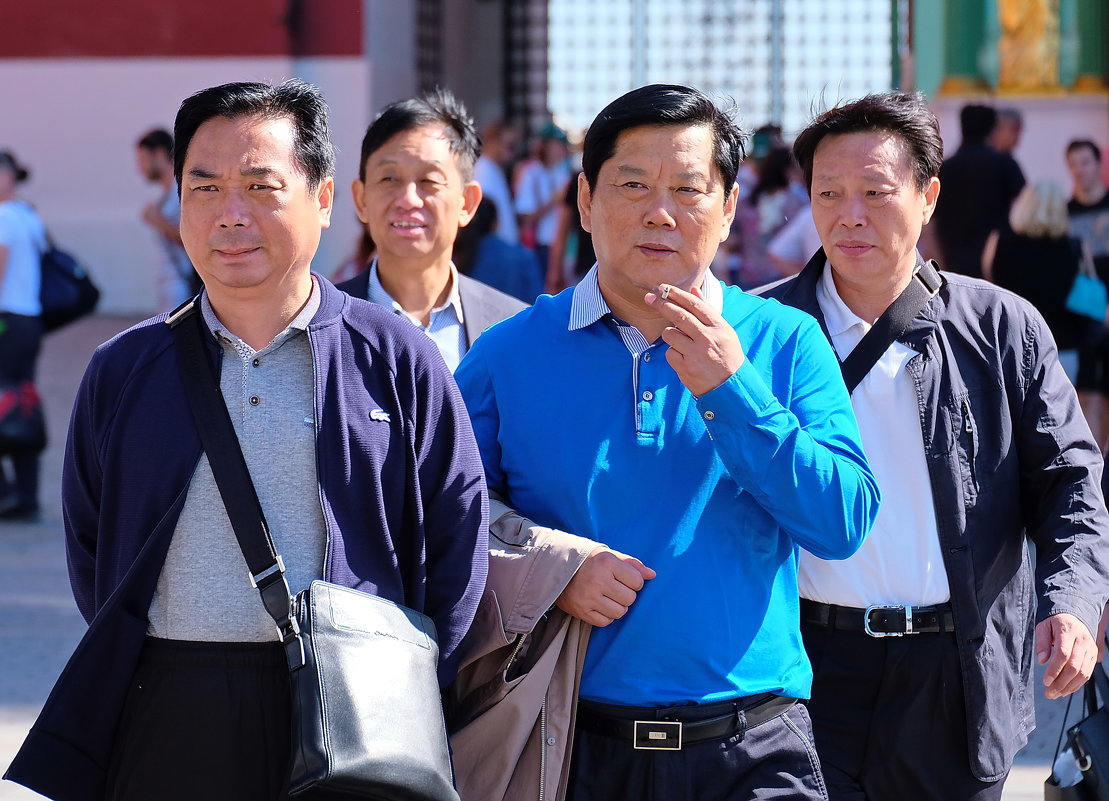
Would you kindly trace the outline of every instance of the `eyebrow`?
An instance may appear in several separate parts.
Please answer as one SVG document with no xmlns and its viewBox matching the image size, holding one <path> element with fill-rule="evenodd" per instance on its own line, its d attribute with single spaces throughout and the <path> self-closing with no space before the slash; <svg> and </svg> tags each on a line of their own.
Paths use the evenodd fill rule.
<svg viewBox="0 0 1109 801">
<path fill-rule="evenodd" d="M 710 182 L 707 173 L 697 170 L 678 173 L 677 177 L 680 181 L 694 183 L 700 181 L 706 183 Z"/>
<path fill-rule="evenodd" d="M 701 181 L 707 183 L 709 180 L 707 174 L 698 170 L 679 172 L 675 177 L 680 182 L 687 182 L 691 183 Z M 628 165 L 621 165 L 616 168 L 617 175 L 622 175 L 638 177 L 642 177 L 647 175 L 648 171 L 645 169 Z"/>
<path fill-rule="evenodd" d="M 262 178 L 275 178 L 279 177 L 278 173 L 271 168 L 262 166 L 244 169 L 239 174 L 245 177 Z M 203 167 L 193 167 L 188 171 L 187 176 L 198 179 L 213 179 L 218 177 L 214 172 Z"/>
<path fill-rule="evenodd" d="M 865 181 L 872 184 L 887 184 L 896 182 L 895 177 L 885 176 L 873 173 L 862 171 L 857 175 Z M 835 181 L 844 179 L 844 174 L 840 173 L 836 174 L 826 173 L 815 173 L 811 176 L 813 181 Z"/>
<path fill-rule="evenodd" d="M 384 156 L 373 166 L 378 167 L 399 165 L 403 163 L 402 159 L 389 156 Z M 438 169 L 443 169 L 446 162 L 435 159 L 428 161 L 420 161 L 421 164 L 428 165 Z"/>
</svg>

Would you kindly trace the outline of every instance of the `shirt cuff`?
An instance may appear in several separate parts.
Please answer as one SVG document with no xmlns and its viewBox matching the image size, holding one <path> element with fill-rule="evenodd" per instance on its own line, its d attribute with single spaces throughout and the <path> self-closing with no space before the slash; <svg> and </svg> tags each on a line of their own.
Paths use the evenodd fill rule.
<svg viewBox="0 0 1109 801">
<path fill-rule="evenodd" d="M 779 407 L 779 402 L 749 360 L 745 359 L 741 367 L 719 386 L 696 399 L 699 413 L 711 431 L 713 423 L 749 423 L 754 424 Z"/>
</svg>

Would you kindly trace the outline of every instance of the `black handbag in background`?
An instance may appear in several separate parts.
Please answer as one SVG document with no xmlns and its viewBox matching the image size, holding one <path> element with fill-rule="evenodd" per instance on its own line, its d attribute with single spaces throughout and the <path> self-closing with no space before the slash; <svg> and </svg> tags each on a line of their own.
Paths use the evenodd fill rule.
<svg viewBox="0 0 1109 801">
<path fill-rule="evenodd" d="M 290 590 L 215 375 L 203 351 L 204 328 L 196 299 L 170 316 L 167 323 L 173 328 L 188 402 L 238 542 L 267 612 L 273 617 L 288 660 L 292 698 L 291 795 L 306 793 L 313 799 L 378 799 L 382 801 L 457 801 L 437 675 L 438 649 L 433 621 L 421 613 L 359 591 L 317 580 L 293 599 Z"/>
<path fill-rule="evenodd" d="M 46 250 L 40 255 L 41 277 L 40 299 L 42 307 L 41 319 L 44 332 L 51 332 L 91 313 L 97 306 L 100 296 L 100 292 L 83 266 L 69 253 L 58 248 L 48 236 Z"/>
<path fill-rule="evenodd" d="M 1045 801 L 1109 801 L 1109 711 L 1105 704 L 1109 696 L 1109 677 L 1100 663 L 1095 665 L 1093 674 L 1083 689 L 1083 706 L 1086 716 L 1067 730 L 1066 750 L 1071 751 L 1082 779 L 1076 784 L 1060 787 L 1054 772 L 1045 783 Z M 1057 745 L 1056 758 L 1057 763 L 1060 749 Z M 1066 713 L 1062 727 L 1066 730 Z M 1101 698 L 1100 706 L 1098 699 L 1099 693 Z"/>
</svg>

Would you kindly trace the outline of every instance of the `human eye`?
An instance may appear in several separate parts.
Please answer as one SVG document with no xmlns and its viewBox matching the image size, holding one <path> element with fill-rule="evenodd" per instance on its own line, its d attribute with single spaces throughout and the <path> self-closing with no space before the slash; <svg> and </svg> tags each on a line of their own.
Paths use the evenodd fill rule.
<svg viewBox="0 0 1109 801">
<path fill-rule="evenodd" d="M 634 190 L 646 189 L 645 185 L 637 181 L 630 180 L 624 182 L 619 185 L 623 188 Z"/>
<path fill-rule="evenodd" d="M 198 184 L 189 188 L 193 192 L 216 192 L 217 188 L 213 185 L 209 184 Z"/>
</svg>

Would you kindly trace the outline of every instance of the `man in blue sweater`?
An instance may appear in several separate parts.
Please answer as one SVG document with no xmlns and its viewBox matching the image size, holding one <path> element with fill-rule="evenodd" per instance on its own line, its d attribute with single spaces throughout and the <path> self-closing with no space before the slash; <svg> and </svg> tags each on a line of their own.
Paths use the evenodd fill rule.
<svg viewBox="0 0 1109 801">
<path fill-rule="evenodd" d="M 551 614 L 575 616 L 594 626 L 581 669 L 578 709 L 544 705 L 544 714 L 575 720 L 569 771 L 555 793 L 578 801 L 655 798 L 736 801 L 771 792 L 795 798 L 824 798 L 805 706 L 812 681 L 798 626 L 797 564 L 800 547 L 834 560 L 857 550 L 876 514 L 879 493 L 862 454 L 856 425 L 835 357 L 812 318 L 724 286 L 707 269 L 734 216 L 742 132 L 708 97 L 687 87 L 654 85 L 628 92 L 599 114 L 586 136 L 578 198 L 584 226 L 593 236 L 598 263 L 581 283 L 488 330 L 470 351 L 455 374 L 470 412 L 491 491 L 540 527 L 565 532 L 568 555 L 585 538 L 594 544 L 559 595 Z M 544 754 L 568 746 L 557 737 L 544 735 Z M 514 555 L 492 551 L 491 570 Z M 560 549 L 557 535 L 543 548 Z"/>
<path fill-rule="evenodd" d="M 323 99 L 314 87 L 291 80 L 279 86 L 243 82 L 207 89 L 185 100 L 175 122 L 175 173 L 182 196 L 181 238 L 206 287 L 191 310 L 203 323 L 203 345 L 215 373 L 292 592 L 319 578 L 391 599 L 430 615 L 438 630 L 443 685 L 454 674 L 458 646 L 474 614 L 487 571 L 486 507 L 480 462 L 465 407 L 434 344 L 412 326 L 371 303 L 350 298 L 310 270 L 332 207 L 334 158 Z M 119 335 L 95 352 L 76 399 L 63 473 L 63 507 L 70 574 L 77 605 L 91 626 L 11 769 L 8 777 L 58 799 L 278 799 L 286 797 L 290 763 L 289 677 L 279 635 L 252 582 L 185 397 L 174 338 L 164 314 Z"/>
</svg>

